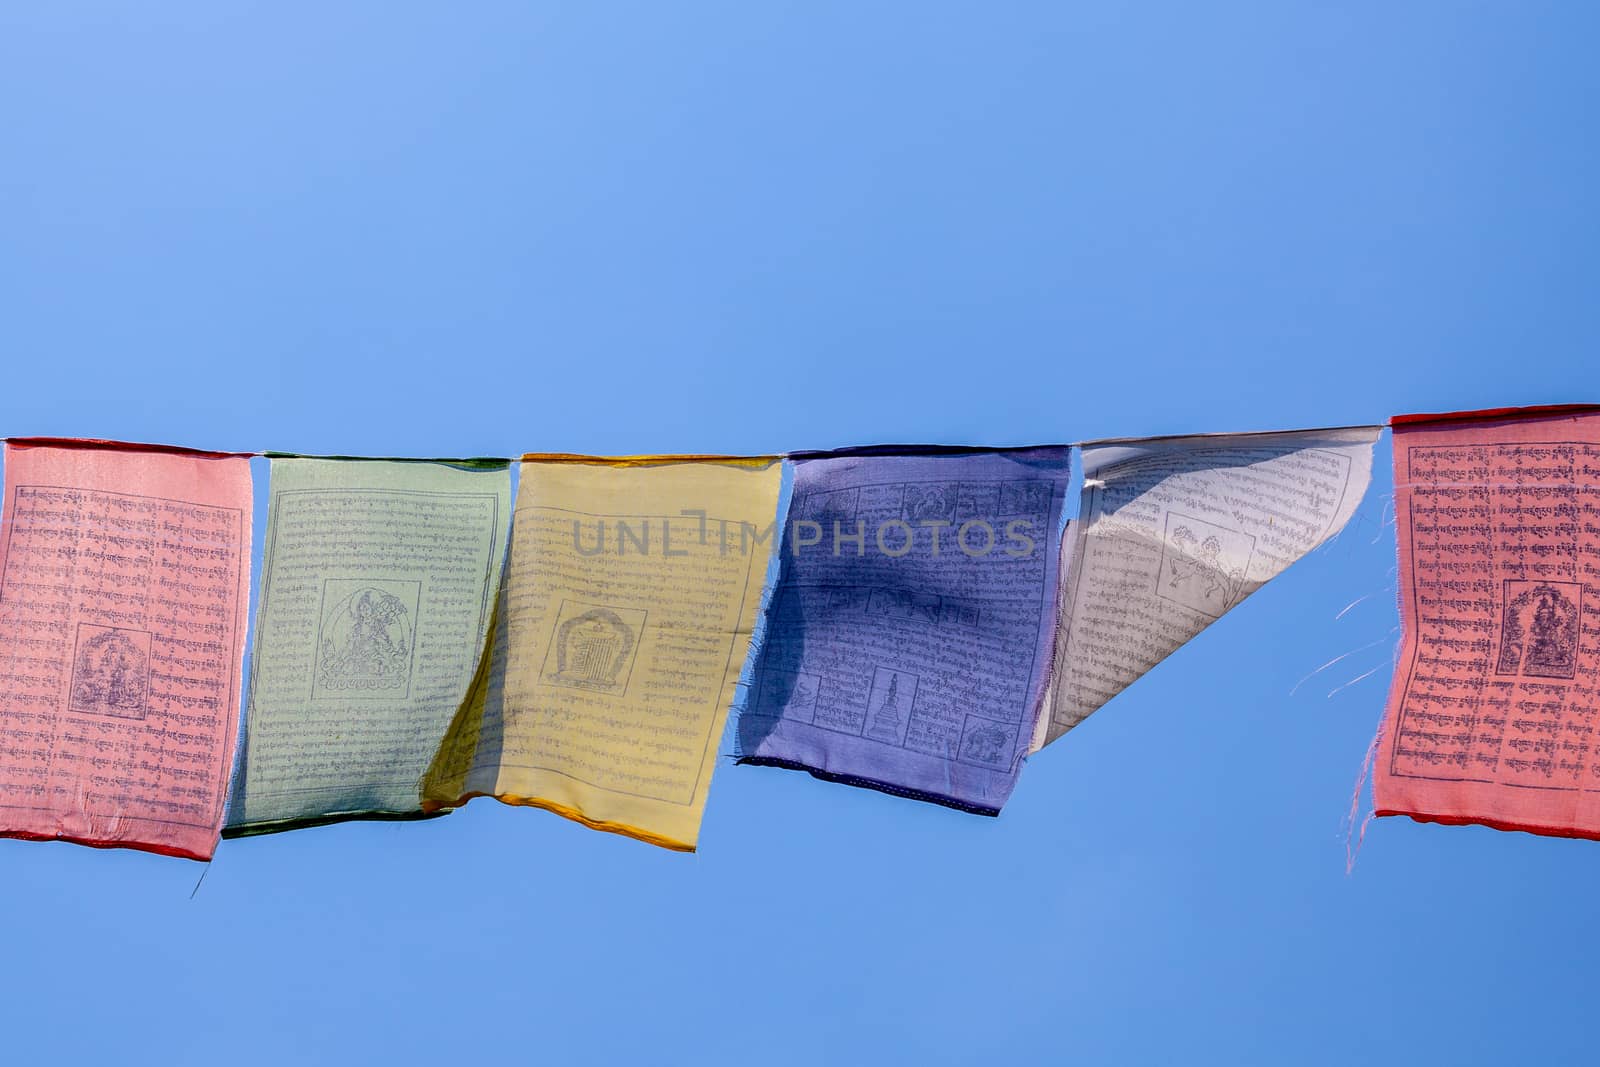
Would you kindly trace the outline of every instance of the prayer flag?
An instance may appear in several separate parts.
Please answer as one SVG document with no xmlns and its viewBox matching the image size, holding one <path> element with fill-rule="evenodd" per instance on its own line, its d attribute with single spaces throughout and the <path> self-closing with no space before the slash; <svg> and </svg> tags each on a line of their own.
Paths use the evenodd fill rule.
<svg viewBox="0 0 1600 1067">
<path fill-rule="evenodd" d="M 1564 407 L 1394 418 L 1393 422 L 1397 530 L 1403 636 L 1374 769 L 1375 813 L 1450 824 L 1473 823 L 1550 835 L 1600 838 L 1600 760 L 1596 760 L 1600 609 L 1588 581 L 1600 572 L 1600 408 Z"/>
<path fill-rule="evenodd" d="M 8 441 L 5 452 L 6 493 L 0 544 L 0 836 L 66 840 L 98 847 L 125 847 L 200 860 L 211 858 L 218 837 L 237 728 L 238 691 L 250 581 L 251 477 L 248 457 L 148 446 L 33 439 Z"/>
<path fill-rule="evenodd" d="M 1082 446 L 1084 481 L 1080 509 L 1063 546 L 1061 626 L 1056 639 L 1056 670 L 1035 748 L 1061 736 L 1267 582 L 1341 530 L 1354 513 L 1369 485 L 1373 446 L 1381 426 L 1277 433 L 1218 434 L 1093 442 Z"/>
<path fill-rule="evenodd" d="M 1068 447 L 993 450 L 905 446 L 858 449 L 794 457 L 793 503 L 751 694 L 738 722 L 739 762 L 804 770 L 816 776 L 988 815 L 997 815 L 1014 785 L 1032 736 L 1050 666 L 1055 621 L 1061 513 L 1071 463 Z"/>
<path fill-rule="evenodd" d="M 425 807 L 453 806 L 479 794 L 550 810 L 591 826 L 682 851 L 694 850 L 722 730 L 748 651 L 775 537 L 781 466 L 774 457 L 647 456 L 618 459 L 530 455 L 522 463 L 508 571 L 493 655 L 480 681 L 484 696 L 462 710 L 426 781 Z"/>
<path fill-rule="evenodd" d="M 448 728 L 467 698 L 483 653 L 503 563 L 511 493 L 509 464 L 503 460 L 467 462 L 327 459 L 281 456 L 271 459 L 271 488 L 243 754 L 239 761 L 225 836 L 244 836 L 356 818 L 421 818 L 421 781 Z"/>
</svg>

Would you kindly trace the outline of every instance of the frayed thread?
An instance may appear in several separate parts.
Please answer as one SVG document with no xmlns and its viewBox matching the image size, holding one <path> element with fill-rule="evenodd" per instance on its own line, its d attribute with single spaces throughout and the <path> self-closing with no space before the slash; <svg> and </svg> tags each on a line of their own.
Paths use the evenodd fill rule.
<svg viewBox="0 0 1600 1067">
<path fill-rule="evenodd" d="M 1360 820 L 1359 832 L 1355 827 L 1361 798 L 1374 767 L 1381 736 L 1381 726 L 1367 748 L 1360 773 L 1353 789 L 1344 827 L 1345 832 L 1346 876 L 1351 876 L 1367 830 L 1374 816 L 1374 809 L 1370 808 L 1365 817 Z"/>
</svg>

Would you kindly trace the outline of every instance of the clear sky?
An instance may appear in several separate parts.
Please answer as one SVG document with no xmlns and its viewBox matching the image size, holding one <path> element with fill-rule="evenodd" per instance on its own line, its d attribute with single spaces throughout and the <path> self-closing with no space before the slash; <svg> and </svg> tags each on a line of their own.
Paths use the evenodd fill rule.
<svg viewBox="0 0 1600 1067">
<path fill-rule="evenodd" d="M 86 435 L 226 448 L 388 455 L 777 450 L 876 441 L 1003 443 L 1376 422 L 1395 412 L 1597 399 L 1600 6 L 1584 2 L 1230 3 L 207 3 L 2 5 L 0 15 L 0 433 Z M 425 824 L 356 824 L 225 843 L 193 901 L 201 864 L 56 844 L 0 843 L 0 1059 L 13 1064 L 705 1063 L 1478 1063 L 1591 1061 L 1600 942 L 1600 844 L 1380 820 L 1347 877 L 1341 824 L 1384 698 L 1396 617 L 1386 440 L 1370 498 L 1346 535 L 1273 583 L 1027 767 L 1005 814 L 993 821 L 765 768 L 719 767 L 697 856 L 678 855 L 491 800 Z M 1318 665 L 1358 652 L 1295 689 Z"/>
</svg>

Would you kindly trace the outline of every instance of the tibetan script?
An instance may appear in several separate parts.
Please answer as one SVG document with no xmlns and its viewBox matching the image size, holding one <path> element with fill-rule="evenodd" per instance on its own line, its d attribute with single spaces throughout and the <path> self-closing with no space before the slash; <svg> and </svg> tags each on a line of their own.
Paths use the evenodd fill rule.
<svg viewBox="0 0 1600 1067">
<path fill-rule="evenodd" d="M 413 461 L 367 461 L 282 457 L 271 460 L 271 490 L 244 745 L 225 834 L 237 836 L 352 818 L 421 817 L 421 779 L 454 717 L 468 696 L 484 648 L 503 561 L 510 497 L 509 465 L 502 461 L 466 465 Z"/>
<path fill-rule="evenodd" d="M 7 444 L 0 577 L 0 835 L 139 849 L 195 859 L 211 857 L 220 828 L 237 727 L 238 692 L 250 574 L 251 480 L 248 458 L 64 442 Z"/>
<path fill-rule="evenodd" d="M 1064 545 L 1062 619 L 1057 638 L 1055 679 L 1036 747 L 1061 736 L 1297 560 L 1339 532 L 1353 515 L 1369 484 L 1373 447 L 1381 427 L 1275 433 L 1207 435 L 1108 442 L 1083 446 L 1084 484 L 1081 513 Z"/>
<path fill-rule="evenodd" d="M 425 784 L 425 806 L 453 805 L 476 795 L 545 808 L 577 821 L 677 850 L 694 850 L 722 730 L 746 659 L 774 544 L 781 466 L 774 458 L 650 457 L 622 459 L 529 456 L 522 465 L 503 600 L 481 698 L 465 706 Z"/>
<path fill-rule="evenodd" d="M 1051 660 L 1058 591 L 1059 526 L 1070 465 L 1067 447 L 1010 450 L 866 449 L 795 459 L 794 496 L 751 695 L 738 720 L 740 762 L 808 771 L 816 776 L 988 815 L 997 814 L 1013 788 L 1035 728 Z"/>
<path fill-rule="evenodd" d="M 1403 640 L 1380 742 L 1374 784 L 1376 813 L 1449 823 L 1471 823 L 1564 836 L 1600 837 L 1600 693 L 1600 414 L 1495 413 L 1475 417 L 1397 417 L 1393 427 Z"/>
</svg>

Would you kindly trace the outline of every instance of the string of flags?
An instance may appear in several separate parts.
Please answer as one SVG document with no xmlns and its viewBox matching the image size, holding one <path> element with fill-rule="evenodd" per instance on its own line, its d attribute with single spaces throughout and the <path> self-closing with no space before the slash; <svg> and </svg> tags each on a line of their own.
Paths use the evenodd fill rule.
<svg viewBox="0 0 1600 1067">
<path fill-rule="evenodd" d="M 350 820 L 438 818 L 481 796 L 540 809 L 670 849 L 693 851 L 725 735 L 738 765 L 787 769 L 986 816 L 999 814 L 1027 761 L 1348 523 L 1367 491 L 1379 426 L 1127 439 L 1022 448 L 879 446 L 772 456 L 526 454 L 517 461 L 330 458 L 270 452 L 265 540 L 254 568 L 251 455 L 91 440 L 26 438 L 6 442 L 0 538 L 0 835 L 210 859 L 219 840 Z M 1562 406 L 1392 418 L 1402 637 L 1373 767 L 1375 814 L 1600 839 L 1600 751 L 1596 751 L 1600 620 L 1588 580 L 1600 581 L 1600 407 Z"/>
</svg>

